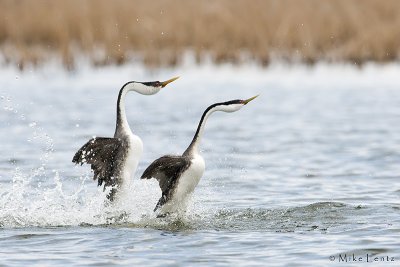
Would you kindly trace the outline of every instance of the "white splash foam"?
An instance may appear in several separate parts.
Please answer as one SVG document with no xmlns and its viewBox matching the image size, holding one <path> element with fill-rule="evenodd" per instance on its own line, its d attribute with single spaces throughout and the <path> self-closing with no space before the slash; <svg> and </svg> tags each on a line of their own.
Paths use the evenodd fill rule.
<svg viewBox="0 0 400 267">
<path fill-rule="evenodd" d="M 81 181 L 75 190 L 71 191 L 65 189 L 61 178 L 57 172 L 54 173 L 51 184 L 45 187 L 39 184 L 33 185 L 32 182 L 34 175 L 25 175 L 16 167 L 11 185 L 4 187 L 0 190 L 0 226 L 9 228 L 20 227 L 40 227 L 63 226 L 94 225 L 119 224 L 132 224 L 145 226 L 150 225 L 167 223 L 165 221 L 155 220 L 156 214 L 152 212 L 160 195 L 157 180 L 135 180 L 131 185 L 129 189 L 130 194 L 126 195 L 116 203 L 111 204 L 105 200 L 109 190 L 104 191 L 99 187 L 93 190 L 92 182 L 89 176 L 81 177 Z M 205 212 L 200 205 L 193 206 L 192 200 L 187 214 L 187 218 L 198 217 L 198 213 Z M 178 218 L 183 220 L 186 218 Z"/>
</svg>

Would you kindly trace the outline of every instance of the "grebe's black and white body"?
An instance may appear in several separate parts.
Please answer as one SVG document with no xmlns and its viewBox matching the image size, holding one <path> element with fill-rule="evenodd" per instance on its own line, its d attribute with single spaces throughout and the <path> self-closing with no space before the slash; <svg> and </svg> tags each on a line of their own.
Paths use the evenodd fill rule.
<svg viewBox="0 0 400 267">
<path fill-rule="evenodd" d="M 235 100 L 214 104 L 208 107 L 204 112 L 201 118 L 196 132 L 191 143 L 184 153 L 180 156 L 166 155 L 156 160 L 148 166 L 140 178 L 142 179 L 156 178 L 162 191 L 162 195 L 153 211 L 160 209 L 160 216 L 179 211 L 185 211 L 187 198 L 194 190 L 203 174 L 205 167 L 205 163 L 199 152 L 199 144 L 203 133 L 206 120 L 214 111 L 235 112 L 258 96 L 245 100 Z"/>
<path fill-rule="evenodd" d="M 157 81 L 153 82 L 139 82 L 131 81 L 123 85 L 119 92 L 117 104 L 117 114 L 115 134 L 113 138 L 103 137 L 95 137 L 91 139 L 77 151 L 73 158 L 72 162 L 81 164 L 86 163 L 90 164 L 94 174 L 93 180 L 98 180 L 98 187 L 104 183 L 104 189 L 107 187 L 113 187 L 107 197 L 109 200 L 113 201 L 117 192 L 122 191 L 129 186 L 130 180 L 136 169 L 143 150 L 143 145 L 141 139 L 132 133 L 127 120 L 125 110 L 125 100 L 126 94 L 130 91 L 135 91 L 144 95 L 152 95 L 158 93 L 163 87 L 179 78 L 176 77 L 169 80 L 162 82 Z"/>
</svg>

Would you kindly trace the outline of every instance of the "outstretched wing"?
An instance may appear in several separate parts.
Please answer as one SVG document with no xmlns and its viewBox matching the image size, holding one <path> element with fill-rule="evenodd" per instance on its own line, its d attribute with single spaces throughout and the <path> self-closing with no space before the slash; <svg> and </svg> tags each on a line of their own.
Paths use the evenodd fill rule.
<svg viewBox="0 0 400 267">
<path fill-rule="evenodd" d="M 91 165 L 91 168 L 94 172 L 94 180 L 98 179 L 98 184 L 99 186 L 105 183 L 105 186 L 115 186 L 117 177 L 116 176 L 116 170 L 120 160 L 118 160 L 119 153 L 121 153 L 122 147 L 122 141 L 118 138 L 112 138 L 99 137 L 91 139 L 83 146 L 77 151 L 73 158 L 72 162 L 79 164 L 87 163 Z"/>
<path fill-rule="evenodd" d="M 180 176 L 190 165 L 190 161 L 188 158 L 180 156 L 174 156 L 168 155 L 160 158 L 151 163 L 144 172 L 141 177 L 141 179 L 146 179 L 155 178 L 159 183 L 159 185 L 162 191 L 162 199 L 164 199 L 163 203 L 156 205 L 160 206 L 170 199 L 170 195 L 175 187 L 177 181 Z"/>
</svg>

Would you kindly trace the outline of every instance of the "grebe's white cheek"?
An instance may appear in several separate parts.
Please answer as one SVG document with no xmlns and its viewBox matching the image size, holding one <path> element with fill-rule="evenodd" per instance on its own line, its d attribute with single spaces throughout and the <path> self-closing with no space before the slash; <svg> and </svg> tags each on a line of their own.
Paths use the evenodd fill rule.
<svg viewBox="0 0 400 267">
<path fill-rule="evenodd" d="M 243 104 L 235 104 L 227 106 L 226 112 L 234 112 L 240 110 L 243 106 Z"/>
<path fill-rule="evenodd" d="M 139 84 L 141 83 L 137 84 L 136 88 L 135 88 L 138 93 L 145 95 L 153 95 L 157 93 L 161 90 L 161 87 L 148 86 L 143 84 Z"/>
<path fill-rule="evenodd" d="M 161 88 L 161 86 L 159 87 L 150 87 L 149 93 L 147 94 L 151 95 L 158 94 L 156 93 L 160 92 Z"/>
</svg>

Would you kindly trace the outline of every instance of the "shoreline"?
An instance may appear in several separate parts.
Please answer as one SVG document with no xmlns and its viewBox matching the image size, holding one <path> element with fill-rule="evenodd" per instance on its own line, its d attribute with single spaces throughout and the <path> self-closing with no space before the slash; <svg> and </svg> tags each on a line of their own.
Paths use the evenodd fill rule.
<svg viewBox="0 0 400 267">
<path fill-rule="evenodd" d="M 271 65 L 304 66 L 312 67 L 320 64 L 336 66 L 337 65 L 349 65 L 360 68 L 373 64 L 377 65 L 400 64 L 400 58 L 388 60 L 354 59 L 355 58 L 341 59 L 336 59 L 328 57 L 323 57 L 311 60 L 302 58 L 298 56 L 287 56 L 277 55 L 271 56 L 266 62 L 263 59 L 255 58 L 246 52 L 238 52 L 236 56 L 228 59 L 216 59 L 213 52 L 204 52 L 200 55 L 194 51 L 188 50 L 178 55 L 175 54 L 173 59 L 169 58 L 165 59 L 159 58 L 154 61 L 147 61 L 145 53 L 131 53 L 118 60 L 104 60 L 105 55 L 105 51 L 98 51 L 93 54 L 101 54 L 101 57 L 90 55 L 82 51 L 75 49 L 73 54 L 69 55 L 68 59 L 54 51 L 50 52 L 42 53 L 40 58 L 30 59 L 23 59 L 23 55 L 18 55 L 18 52 L 13 53 L 14 57 L 12 58 L 3 54 L 0 47 L 0 67 L 15 66 L 21 71 L 28 69 L 39 69 L 47 66 L 56 64 L 61 66 L 67 71 L 76 71 L 82 63 L 90 65 L 94 68 L 101 68 L 109 66 L 121 66 L 129 64 L 139 64 L 151 70 L 156 70 L 162 68 L 178 68 L 184 66 L 189 62 L 199 66 L 206 64 L 221 65 L 231 65 L 238 66 L 255 65 L 261 68 L 267 68 Z"/>
<path fill-rule="evenodd" d="M 202 57 L 197 57 L 194 51 L 187 50 L 179 56 L 180 60 L 173 64 L 159 63 L 161 64 L 147 64 L 142 54 L 132 55 L 120 62 L 109 62 L 100 64 L 91 57 L 81 51 L 74 54 L 72 64 L 66 65 L 64 59 L 56 53 L 48 53 L 44 60 L 35 62 L 27 62 L 23 63 L 11 62 L 0 53 L 0 68 L 5 69 L 15 69 L 22 73 L 29 71 L 40 71 L 50 68 L 61 69 L 66 72 L 70 72 L 74 73 L 83 69 L 94 69 L 123 68 L 130 65 L 142 68 L 149 72 L 159 72 L 163 70 L 190 68 L 201 68 L 209 66 L 216 68 L 230 66 L 234 68 L 253 68 L 264 70 L 273 69 L 277 67 L 283 67 L 287 69 L 295 68 L 314 69 L 318 68 L 322 66 L 335 68 L 339 66 L 346 68 L 362 69 L 371 67 L 400 66 L 400 60 L 384 61 L 372 61 L 372 60 L 361 62 L 346 60 L 320 60 L 309 62 L 296 58 L 284 58 L 278 57 L 271 59 L 267 65 L 251 58 L 245 53 L 241 53 L 239 60 L 231 61 L 226 61 L 216 62 L 211 53 L 204 53 Z"/>
<path fill-rule="evenodd" d="M 124 82 L 130 80 L 142 81 L 153 80 L 160 80 L 175 76 L 182 77 L 179 81 L 182 87 L 187 88 L 207 87 L 217 89 L 220 85 L 239 86 L 253 88 L 260 88 L 261 92 L 274 85 L 279 81 L 283 89 L 294 89 L 300 86 L 304 88 L 317 88 L 322 90 L 327 87 L 347 88 L 353 84 L 357 84 L 364 88 L 400 88 L 400 83 L 398 77 L 400 70 L 400 62 L 395 62 L 382 64 L 371 62 L 361 66 L 350 64 L 318 62 L 314 65 L 300 64 L 290 64 L 283 62 L 274 62 L 264 68 L 254 62 L 236 65 L 230 63 L 214 64 L 211 60 L 198 65 L 194 59 L 188 59 L 182 65 L 171 67 L 150 69 L 139 62 L 130 62 L 120 65 L 109 65 L 93 67 L 88 59 L 80 58 L 78 66 L 75 70 L 67 71 L 60 62 L 54 60 L 39 67 L 30 67 L 22 71 L 15 65 L 1 66 L 2 72 L 2 80 L 6 82 L 1 91 L 5 92 L 17 84 L 40 89 L 42 83 L 48 83 L 55 89 L 66 84 L 72 87 L 80 87 L 83 82 L 87 87 L 100 88 L 118 88 Z"/>
</svg>

